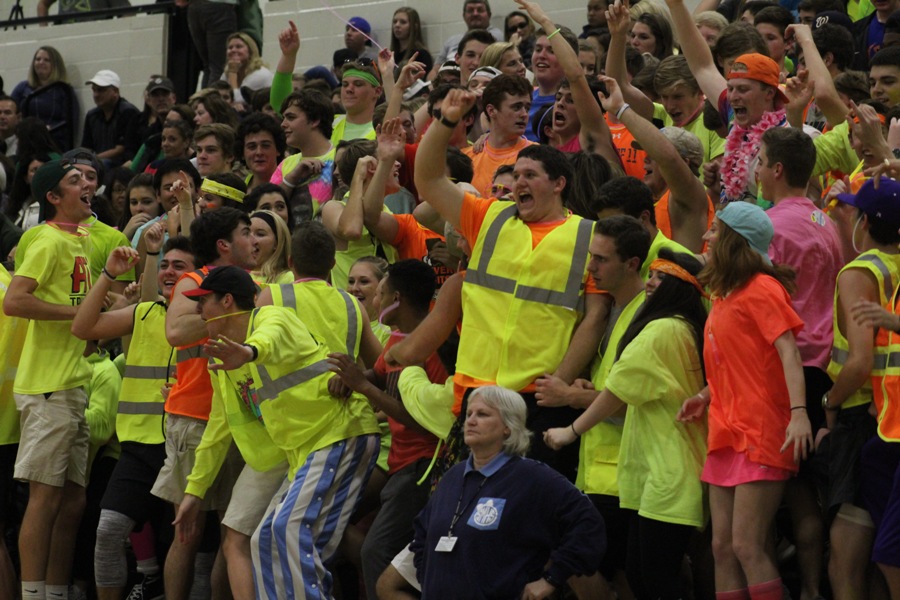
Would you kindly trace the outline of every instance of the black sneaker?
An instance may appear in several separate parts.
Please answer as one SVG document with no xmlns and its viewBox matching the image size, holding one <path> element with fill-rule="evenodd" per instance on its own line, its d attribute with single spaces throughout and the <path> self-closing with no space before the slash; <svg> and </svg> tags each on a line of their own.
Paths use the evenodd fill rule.
<svg viewBox="0 0 900 600">
<path fill-rule="evenodd" d="M 164 600 L 165 597 L 162 576 L 158 575 L 145 575 L 142 581 L 134 586 L 127 597 L 127 600 Z"/>
</svg>

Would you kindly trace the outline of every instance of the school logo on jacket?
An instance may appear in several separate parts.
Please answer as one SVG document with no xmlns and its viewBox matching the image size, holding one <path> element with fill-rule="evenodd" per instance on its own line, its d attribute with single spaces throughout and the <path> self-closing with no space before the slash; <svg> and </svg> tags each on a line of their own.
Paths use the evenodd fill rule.
<svg viewBox="0 0 900 600">
<path fill-rule="evenodd" d="M 467 523 L 470 526 L 482 530 L 496 530 L 499 526 L 505 504 L 505 499 L 493 498 L 481 498 L 477 504 Z"/>
</svg>

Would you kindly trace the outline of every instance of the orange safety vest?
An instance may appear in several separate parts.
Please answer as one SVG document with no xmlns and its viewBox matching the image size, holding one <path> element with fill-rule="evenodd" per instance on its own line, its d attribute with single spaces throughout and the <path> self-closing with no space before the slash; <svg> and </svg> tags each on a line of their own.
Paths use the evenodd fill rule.
<svg viewBox="0 0 900 600">
<path fill-rule="evenodd" d="M 208 338 L 204 338 L 194 344 L 176 347 L 176 382 L 170 392 L 165 404 L 165 411 L 170 414 L 190 417 L 202 420 L 208 420 L 210 411 L 213 391 L 208 369 L 208 357 L 202 349 Z M 196 271 L 184 274 L 181 278 L 188 277 L 200 285 L 209 273 L 209 267 L 204 267 Z"/>
<path fill-rule="evenodd" d="M 874 372 L 871 378 L 873 391 L 873 399 L 877 412 L 877 427 L 878 435 L 884 440 L 890 442 L 900 441 L 900 334 L 880 328 L 876 336 L 876 348 L 884 353 L 886 357 L 884 372 Z M 894 314 L 899 314 L 897 303 L 900 286 L 896 287 L 889 303 L 885 308 Z"/>
</svg>

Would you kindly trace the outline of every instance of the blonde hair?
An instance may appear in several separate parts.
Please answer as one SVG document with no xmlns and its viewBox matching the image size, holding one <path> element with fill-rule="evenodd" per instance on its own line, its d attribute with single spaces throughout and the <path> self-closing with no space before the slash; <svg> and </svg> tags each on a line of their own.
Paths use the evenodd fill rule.
<svg viewBox="0 0 900 600">
<path fill-rule="evenodd" d="M 251 219 L 263 213 L 269 216 L 272 220 L 261 218 L 271 227 L 273 222 L 275 226 L 274 234 L 276 241 L 272 254 L 256 270 L 264 279 L 266 283 L 274 283 L 279 276 L 286 271 L 290 271 L 291 243 L 290 231 L 282 218 L 272 211 L 268 210 L 257 210 L 250 214 Z"/>
<path fill-rule="evenodd" d="M 488 66 L 499 68 L 504 54 L 511 50 L 518 49 L 515 44 L 508 42 L 495 42 L 486 47 L 481 56 L 479 66 L 483 67 Z"/>
<path fill-rule="evenodd" d="M 44 85 L 49 85 L 56 82 L 68 83 L 66 68 L 62 57 L 58 50 L 50 46 L 41 46 L 36 51 L 33 57 L 28 71 L 27 78 L 28 83 L 31 88 L 36 89 L 42 86 L 34 68 L 34 59 L 39 51 L 44 51 L 49 55 L 52 69 L 47 81 Z"/>
<path fill-rule="evenodd" d="M 247 75 L 266 66 L 261 57 L 257 43 L 251 36 L 243 32 L 236 32 L 227 37 L 226 45 L 236 38 L 239 39 L 247 45 L 249 49 L 249 58 L 247 64 L 241 67 L 238 73 L 238 83 L 240 84 Z"/>
<path fill-rule="evenodd" d="M 715 11 L 704 11 L 693 16 L 695 26 L 705 26 L 716 30 L 720 33 L 728 24 L 728 20 L 721 14 Z"/>
</svg>

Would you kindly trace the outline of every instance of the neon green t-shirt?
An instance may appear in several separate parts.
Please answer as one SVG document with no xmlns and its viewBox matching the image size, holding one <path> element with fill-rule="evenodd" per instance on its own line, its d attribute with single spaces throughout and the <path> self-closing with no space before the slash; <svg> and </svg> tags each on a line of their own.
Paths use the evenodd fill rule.
<svg viewBox="0 0 900 600">
<path fill-rule="evenodd" d="M 94 280 L 99 277 L 110 253 L 117 247 L 131 245 L 123 233 L 99 221 L 93 216 L 82 223 L 85 227 L 84 231 L 88 236 L 88 243 L 91 273 Z M 31 228 L 25 232 L 20 240 L 16 250 L 16 265 L 18 271 L 18 266 L 25 257 L 33 239 L 37 234 L 32 232 L 37 228 Z M 135 271 L 132 269 L 117 277 L 117 281 L 130 282 L 135 281 Z"/>
<path fill-rule="evenodd" d="M 692 133 L 700 140 L 704 150 L 703 162 L 708 162 L 724 154 L 725 148 L 725 140 L 719 136 L 716 132 L 706 128 L 703 123 L 702 113 L 693 120 L 681 128 Z M 674 123 L 661 104 L 654 103 L 654 119 L 658 119 L 662 121 L 666 127 L 673 127 Z"/>
<path fill-rule="evenodd" d="M 20 264 L 18 252 L 15 275 L 32 279 L 38 283 L 34 297 L 52 304 L 71 306 L 79 305 L 91 287 L 92 277 L 89 265 L 89 236 L 69 233 L 47 224 L 41 224 L 28 231 L 35 231 L 28 248 L 28 252 Z M 30 320 L 28 330 L 13 389 L 19 394 L 39 394 L 82 387 L 90 382 L 92 369 L 83 355 L 85 343 L 71 334 L 71 320 L 48 321 L 44 320 Z"/>
<path fill-rule="evenodd" d="M 705 524 L 704 489 L 700 476 L 706 457 L 707 428 L 705 419 L 695 423 L 679 423 L 674 418 L 685 399 L 697 394 L 704 384 L 701 361 L 692 329 L 683 319 L 665 318 L 650 322 L 626 347 L 606 377 L 605 388 L 628 405 L 625 421 L 617 471 L 621 507 L 639 511 L 640 516 L 664 522 L 701 527 Z"/>
<path fill-rule="evenodd" d="M 8 316 L 0 310 L 0 445 L 4 445 L 18 443 L 20 438 L 19 423 L 19 414 L 13 397 L 13 384 L 27 329 L 27 320 Z M 2 303 L 12 277 L 4 267 L 0 264 L 0 305 Z"/>
</svg>

